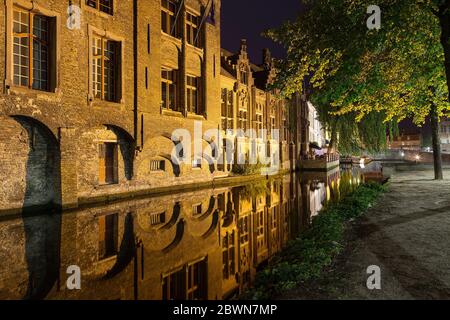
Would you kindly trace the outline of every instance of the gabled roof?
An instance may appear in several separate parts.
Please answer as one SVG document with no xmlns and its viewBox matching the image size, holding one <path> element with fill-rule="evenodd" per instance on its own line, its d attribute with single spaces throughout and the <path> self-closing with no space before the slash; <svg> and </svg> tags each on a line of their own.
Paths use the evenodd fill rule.
<svg viewBox="0 0 450 320">
<path fill-rule="evenodd" d="M 234 76 L 229 72 L 222 66 L 221 69 L 221 75 L 229 78 L 232 79 L 236 80 L 236 77 Z"/>
</svg>

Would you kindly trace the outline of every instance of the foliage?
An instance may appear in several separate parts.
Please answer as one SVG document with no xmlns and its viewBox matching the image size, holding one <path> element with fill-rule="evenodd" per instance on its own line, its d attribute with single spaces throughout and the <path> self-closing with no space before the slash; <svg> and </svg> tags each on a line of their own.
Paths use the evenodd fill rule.
<svg viewBox="0 0 450 320">
<path fill-rule="evenodd" d="M 240 175 L 244 176 L 247 175 L 251 175 L 259 173 L 261 173 L 261 169 L 262 169 L 269 166 L 263 164 L 258 160 L 259 161 L 255 164 L 240 164 L 234 165 L 232 169 L 232 173 L 236 175 Z"/>
<path fill-rule="evenodd" d="M 314 217 L 310 228 L 289 244 L 286 249 L 273 259 L 267 268 L 257 274 L 254 288 L 244 294 L 242 298 L 255 299 L 269 299 L 284 290 L 296 288 L 306 281 L 318 278 L 326 267 L 331 264 L 335 256 L 342 251 L 344 244 L 344 230 L 346 221 L 359 217 L 368 209 L 385 189 L 381 184 L 370 183 L 359 186 L 355 191 L 338 202 L 325 207 L 318 216 Z"/>
<path fill-rule="evenodd" d="M 297 92 L 305 92 L 305 77 L 312 86 L 311 100 L 318 107 L 321 120 L 339 135 L 340 147 L 346 152 L 363 149 L 372 152 L 383 148 L 387 129 L 394 135 L 394 124 L 410 116 L 418 126 L 423 124 L 433 106 L 437 107 L 438 113 L 442 115 L 449 110 L 448 93 L 444 63 L 444 51 L 440 41 L 441 31 L 439 20 L 435 13 L 442 0 L 381 0 L 377 2 L 382 11 L 382 28 L 378 30 L 369 30 L 366 26 L 367 17 L 366 9 L 373 2 L 368 0 L 303 0 L 307 7 L 294 22 L 288 22 L 278 29 L 266 32 L 269 37 L 285 46 L 287 50 L 287 59 L 280 64 L 278 77 L 275 86 L 288 97 Z"/>
<path fill-rule="evenodd" d="M 263 195 L 268 195 L 270 192 L 267 181 L 266 180 L 255 183 L 252 183 L 245 186 L 239 189 L 239 193 L 241 197 L 241 198 L 249 200 L 255 197 Z"/>
</svg>

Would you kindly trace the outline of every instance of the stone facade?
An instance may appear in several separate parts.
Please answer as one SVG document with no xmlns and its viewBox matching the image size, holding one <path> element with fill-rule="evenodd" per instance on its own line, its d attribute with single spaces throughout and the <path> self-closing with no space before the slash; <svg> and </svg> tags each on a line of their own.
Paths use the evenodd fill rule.
<svg viewBox="0 0 450 320">
<path fill-rule="evenodd" d="M 201 124 L 202 130 L 216 130 L 222 133 L 221 94 L 224 87 L 231 89 L 237 104 L 248 111 L 245 115 L 249 128 L 255 128 L 262 118 L 263 127 L 281 129 L 280 145 L 271 145 L 270 149 L 280 153 L 281 169 L 294 169 L 300 135 L 297 120 L 289 122 L 294 131 L 287 131 L 289 118 L 298 119 L 295 99 L 289 102 L 280 100 L 267 87 L 275 73 L 270 53 L 265 51 L 262 65 L 253 65 L 248 59 L 244 41 L 238 55 L 224 54 L 220 44 L 220 1 L 192 0 L 177 2 L 162 0 L 129 0 L 113 1 L 113 7 L 107 10 L 96 8 L 97 1 L 76 1 L 68 11 L 68 2 L 39 0 L 6 0 L 0 6 L 0 32 L 5 35 L 0 40 L 0 72 L 3 76 L 0 80 L 0 178 L 0 212 L 57 203 L 64 208 L 76 207 L 81 199 L 93 199 L 112 194 L 131 193 L 149 189 L 210 181 L 229 175 L 233 168 L 218 163 L 217 158 L 212 165 L 206 159 L 213 158 L 212 147 L 219 137 L 202 137 L 201 153 L 199 163 L 173 163 L 171 155 L 177 140 L 172 133 L 181 128 L 193 133 L 195 125 Z M 237 109 L 231 120 L 237 127 L 239 119 Z M 34 48 L 41 55 L 40 60 L 30 56 Z M 245 83 L 241 78 L 241 69 L 247 71 Z"/>
</svg>

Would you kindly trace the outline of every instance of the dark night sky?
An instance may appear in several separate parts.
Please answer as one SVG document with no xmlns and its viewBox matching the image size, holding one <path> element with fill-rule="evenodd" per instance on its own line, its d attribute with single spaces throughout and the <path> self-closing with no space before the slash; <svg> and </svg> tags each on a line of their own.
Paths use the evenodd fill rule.
<svg viewBox="0 0 450 320">
<path fill-rule="evenodd" d="M 222 14 L 221 20 L 222 36 L 222 47 L 236 53 L 239 48 L 241 38 L 246 38 L 248 42 L 248 49 L 252 62 L 257 64 L 261 63 L 262 49 L 266 47 L 272 51 L 274 57 L 281 58 L 284 56 L 284 49 L 260 35 L 265 30 L 279 26 L 286 20 L 292 20 L 297 14 L 300 9 L 300 0 L 222 0 L 221 8 Z"/>
</svg>

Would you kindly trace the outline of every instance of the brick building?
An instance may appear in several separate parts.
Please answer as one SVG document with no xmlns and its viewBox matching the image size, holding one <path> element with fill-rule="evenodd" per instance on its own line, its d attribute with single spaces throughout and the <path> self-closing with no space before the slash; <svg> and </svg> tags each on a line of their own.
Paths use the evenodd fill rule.
<svg viewBox="0 0 450 320">
<path fill-rule="evenodd" d="M 280 129 L 280 144 L 272 138 L 268 153 L 279 152 L 281 169 L 293 169 L 298 151 L 297 142 L 300 135 L 296 119 L 298 98 L 289 102 L 278 99 L 267 87 L 275 73 L 269 51 L 265 51 L 262 65 L 254 65 L 248 60 L 245 40 L 236 56 L 220 49 L 220 0 L 190 0 L 180 1 L 158 0 L 81 0 L 77 1 L 7 0 L 0 7 L 0 32 L 5 35 L 0 40 L 0 83 L 2 90 L 0 94 L 0 211 L 45 205 L 51 203 L 67 208 L 87 202 L 106 200 L 110 195 L 131 193 L 154 188 L 209 181 L 228 175 L 232 170 L 231 166 L 218 163 L 214 148 L 220 132 L 230 128 L 255 128 Z M 186 143 L 176 130 L 181 128 L 192 132 L 200 123 L 203 131 L 216 129 L 218 137 L 202 136 L 202 152 L 194 162 L 174 163 L 171 157 L 175 145 Z M 243 137 L 248 153 L 251 145 L 261 144 L 260 140 Z M 238 140 L 233 134 L 225 139 Z M 231 99 L 224 104 L 225 95 Z"/>
</svg>

